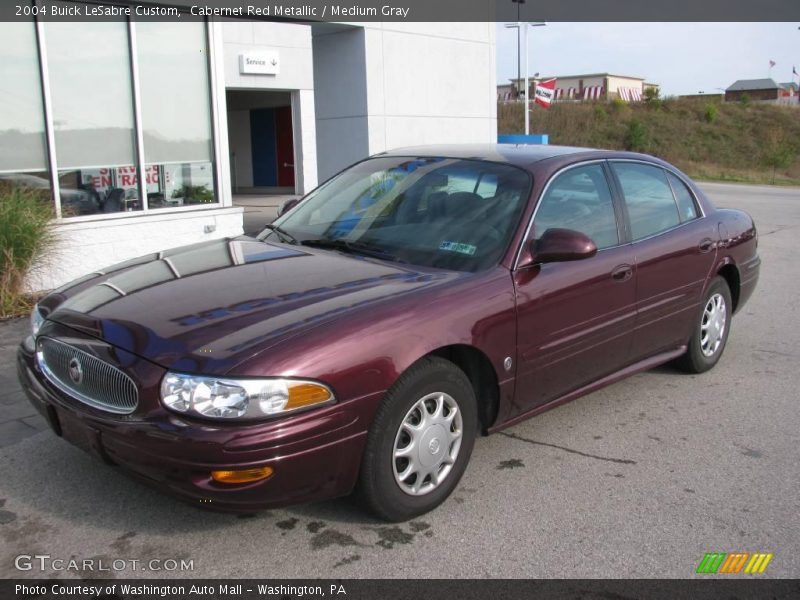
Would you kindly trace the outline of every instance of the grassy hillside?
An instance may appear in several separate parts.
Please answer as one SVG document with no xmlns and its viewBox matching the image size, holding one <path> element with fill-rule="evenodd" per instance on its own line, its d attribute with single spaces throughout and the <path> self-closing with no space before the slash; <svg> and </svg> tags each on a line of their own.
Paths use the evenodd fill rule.
<svg viewBox="0 0 800 600">
<path fill-rule="evenodd" d="M 549 133 L 551 144 L 632 150 L 656 155 L 674 164 L 697 179 L 761 183 L 800 184 L 800 108 L 753 104 L 708 102 L 701 99 L 666 99 L 628 105 L 620 101 L 589 103 L 559 103 L 547 110 L 536 107 L 531 111 L 531 133 Z M 499 133 L 522 133 L 524 129 L 522 104 L 501 105 L 497 106 Z"/>
</svg>

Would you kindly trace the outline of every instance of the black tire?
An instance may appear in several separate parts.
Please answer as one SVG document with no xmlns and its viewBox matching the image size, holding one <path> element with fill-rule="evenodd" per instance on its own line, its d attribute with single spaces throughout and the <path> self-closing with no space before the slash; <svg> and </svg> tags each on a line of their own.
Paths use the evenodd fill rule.
<svg viewBox="0 0 800 600">
<path fill-rule="evenodd" d="M 675 365 L 685 372 L 698 374 L 709 370 L 714 367 L 721 357 L 727 342 L 731 326 L 733 306 L 730 290 L 724 278 L 717 276 L 712 281 L 706 293 L 697 313 L 686 353 L 675 360 Z M 722 296 L 726 308 L 725 317 L 725 325 L 719 345 L 710 357 L 704 353 L 701 341 L 701 331 L 706 308 L 712 297 L 718 294 Z"/>
<path fill-rule="evenodd" d="M 456 487 L 467 466 L 472 451 L 477 430 L 477 404 L 471 384 L 464 372 L 447 360 L 437 357 L 427 357 L 417 362 L 404 373 L 387 393 L 378 409 L 368 434 L 360 471 L 357 493 L 362 504 L 379 518 L 392 522 L 404 521 L 432 510 L 444 501 Z M 448 473 L 436 487 L 423 495 L 410 495 L 403 490 L 395 478 L 395 443 L 401 425 L 409 412 L 420 399 L 435 393 L 448 394 L 456 403 L 462 419 L 460 448 Z"/>
</svg>

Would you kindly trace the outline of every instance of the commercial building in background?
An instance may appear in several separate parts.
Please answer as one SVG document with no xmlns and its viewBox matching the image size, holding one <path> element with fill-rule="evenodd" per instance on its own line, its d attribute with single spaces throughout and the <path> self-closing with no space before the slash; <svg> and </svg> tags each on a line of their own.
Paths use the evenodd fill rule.
<svg viewBox="0 0 800 600">
<path fill-rule="evenodd" d="M 766 103 L 792 105 L 798 105 L 797 85 L 793 83 L 779 84 L 769 77 L 760 79 L 738 80 L 725 90 L 725 102 L 741 101 L 745 99 L 749 101 Z"/>
<path fill-rule="evenodd" d="M 643 78 L 633 76 L 617 75 L 606 73 L 594 73 L 575 75 L 552 75 L 544 77 L 529 77 L 530 97 L 533 97 L 535 87 L 539 82 L 556 79 L 555 101 L 575 101 L 604 99 L 609 100 L 619 98 L 627 102 L 641 101 L 649 87 L 658 90 L 658 84 L 646 82 Z M 524 79 L 519 80 L 515 79 L 510 80 L 511 90 L 507 90 L 507 85 L 497 86 L 498 101 L 510 101 L 514 95 L 507 93 L 513 90 L 524 90 Z"/>
<path fill-rule="evenodd" d="M 448 142 L 491 142 L 496 140 L 495 63 L 495 23 L 301 23 L 231 20 L 158 22 L 121 20 L 106 22 L 0 22 L 0 186 L 23 186 L 51 193 L 57 217 L 58 245 L 29 283 L 31 290 L 49 289 L 110 264 L 180 245 L 242 233 L 242 208 L 235 205 L 235 194 L 250 192 L 304 194 L 352 162 L 386 149 L 407 145 Z"/>
</svg>

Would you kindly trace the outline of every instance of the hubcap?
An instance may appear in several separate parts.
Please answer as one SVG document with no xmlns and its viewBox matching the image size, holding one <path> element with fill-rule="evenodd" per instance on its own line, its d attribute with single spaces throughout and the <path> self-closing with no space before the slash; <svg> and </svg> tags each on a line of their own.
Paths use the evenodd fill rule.
<svg viewBox="0 0 800 600">
<path fill-rule="evenodd" d="M 700 332 L 700 343 L 703 354 L 707 357 L 711 357 L 716 353 L 720 346 L 725 333 L 726 323 L 726 306 L 724 298 L 721 294 L 717 293 L 710 297 L 705 307 L 702 318 Z"/>
<path fill-rule="evenodd" d="M 450 395 L 443 393 L 431 393 L 418 400 L 407 413 L 402 422 L 395 437 L 393 460 L 393 470 L 395 479 L 401 490 L 410 495 L 418 496 L 429 493 L 438 487 L 448 476 L 458 456 L 461 444 L 463 425 L 461 414 L 456 402 Z"/>
</svg>

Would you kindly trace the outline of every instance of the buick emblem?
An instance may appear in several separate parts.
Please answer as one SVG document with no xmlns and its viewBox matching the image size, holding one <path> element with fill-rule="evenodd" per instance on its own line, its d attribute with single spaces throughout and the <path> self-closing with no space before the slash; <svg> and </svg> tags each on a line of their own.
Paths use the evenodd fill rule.
<svg viewBox="0 0 800 600">
<path fill-rule="evenodd" d="M 435 454 L 439 451 L 440 447 L 440 443 L 438 439 L 434 438 L 430 441 L 429 446 L 429 450 L 431 454 Z"/>
<path fill-rule="evenodd" d="M 68 369 L 68 373 L 70 378 L 74 384 L 78 385 L 82 383 L 83 377 L 83 371 L 82 366 L 80 362 L 77 358 L 72 358 L 69 363 Z"/>
</svg>

